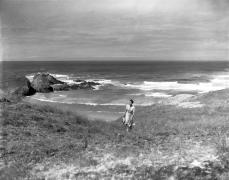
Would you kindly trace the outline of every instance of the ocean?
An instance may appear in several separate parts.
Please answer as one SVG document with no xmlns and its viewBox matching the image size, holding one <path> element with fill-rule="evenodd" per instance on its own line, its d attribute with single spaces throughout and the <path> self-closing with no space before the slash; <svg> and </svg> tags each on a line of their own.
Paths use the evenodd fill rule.
<svg viewBox="0 0 229 180">
<path fill-rule="evenodd" d="M 7 88 L 7 83 L 13 80 L 15 76 L 25 76 L 29 79 L 32 80 L 34 74 L 38 72 L 48 72 L 58 79 L 71 84 L 78 79 L 98 82 L 102 85 L 96 86 L 96 90 L 83 90 L 61 91 L 45 94 L 39 93 L 26 99 L 35 102 L 41 102 L 54 104 L 64 108 L 86 113 L 89 117 L 99 118 L 104 115 L 112 117 L 114 119 L 119 117 L 123 112 L 124 105 L 128 103 L 129 99 L 134 99 L 136 107 L 149 107 L 159 102 L 160 100 L 174 97 L 180 94 L 189 94 L 194 96 L 198 94 L 229 88 L 229 62 L 161 62 L 157 61 L 150 62 L 140 61 L 136 62 L 122 61 L 109 62 L 107 61 L 97 62 L 77 61 L 46 61 L 26 62 L 21 61 L 19 62 L 1 62 L 2 74 L 1 89 Z"/>
</svg>

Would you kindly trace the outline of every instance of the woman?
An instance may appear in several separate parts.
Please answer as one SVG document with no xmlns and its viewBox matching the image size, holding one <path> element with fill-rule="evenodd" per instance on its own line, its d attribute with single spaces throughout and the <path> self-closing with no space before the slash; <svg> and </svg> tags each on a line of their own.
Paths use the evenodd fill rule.
<svg viewBox="0 0 229 180">
<path fill-rule="evenodd" d="M 126 109 L 125 113 L 123 117 L 123 124 L 125 124 L 127 128 L 126 130 L 129 131 L 132 127 L 134 125 L 133 120 L 135 111 L 134 102 L 131 98 L 130 101 L 130 103 L 126 105 Z"/>
</svg>

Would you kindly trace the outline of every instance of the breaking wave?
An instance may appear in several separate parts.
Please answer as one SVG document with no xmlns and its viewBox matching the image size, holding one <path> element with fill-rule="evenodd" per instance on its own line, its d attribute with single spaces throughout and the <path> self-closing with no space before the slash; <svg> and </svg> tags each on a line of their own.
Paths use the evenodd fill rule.
<svg viewBox="0 0 229 180">
<path fill-rule="evenodd" d="M 87 81 L 91 81 L 100 83 L 101 84 L 95 87 L 97 90 L 102 86 L 108 85 L 112 85 L 120 88 L 129 89 L 135 89 L 143 91 L 154 91 L 156 90 L 158 92 L 155 92 L 145 93 L 145 96 L 160 97 L 169 97 L 172 95 L 162 93 L 158 91 L 172 91 L 170 90 L 177 91 L 194 91 L 198 93 L 206 93 L 211 91 L 215 91 L 224 89 L 229 88 L 229 72 L 222 72 L 224 73 L 213 75 L 215 76 L 210 76 L 210 80 L 207 82 L 199 82 L 185 83 L 181 83 L 178 81 L 171 81 L 167 82 L 163 81 L 145 81 L 137 83 L 133 82 L 123 83 L 117 80 L 103 79 L 84 79 Z M 53 76 L 59 80 L 67 83 L 68 84 L 77 84 L 81 83 L 79 82 L 74 81 L 81 78 L 72 75 L 60 74 L 55 74 L 49 73 Z M 25 76 L 31 81 L 32 81 L 34 74 L 32 74 Z"/>
<path fill-rule="evenodd" d="M 145 81 L 142 83 L 137 84 L 133 84 L 129 83 L 125 85 L 126 87 L 134 89 L 138 89 L 143 91 L 162 90 L 167 91 L 171 90 L 176 91 L 195 91 L 199 93 L 206 93 L 211 91 L 215 91 L 224 89 L 229 88 L 229 74 L 228 72 L 224 74 L 220 74 L 213 76 L 212 77 L 209 82 L 205 82 L 187 83 L 180 83 L 176 81 L 170 82 L 161 82 Z M 152 96 L 158 96 L 162 95 L 163 97 L 163 94 L 159 93 L 151 93 Z"/>
<path fill-rule="evenodd" d="M 70 85 L 76 84 L 80 84 L 82 82 L 78 81 L 80 82 L 74 81 L 77 80 L 81 79 L 80 77 L 76 77 L 71 75 L 62 74 L 58 74 L 48 73 L 57 79 Z M 98 90 L 99 88 L 99 87 L 109 84 L 118 84 L 114 82 L 111 81 L 113 80 L 105 79 L 82 79 L 88 82 L 90 81 L 91 82 L 96 82 L 100 84 L 95 86 L 95 90 Z M 28 78 L 32 83 L 33 78 L 35 74 L 30 74 L 25 76 Z"/>
<path fill-rule="evenodd" d="M 32 98 L 32 99 L 40 101 L 53 103 L 70 104 L 84 105 L 93 106 L 124 106 L 127 104 L 123 103 L 102 103 L 86 102 L 81 102 L 74 100 L 64 99 L 60 98 L 62 99 L 51 98 L 47 98 L 43 96 L 34 96 L 30 98 Z M 135 105 L 140 106 L 150 106 L 156 104 L 153 102 L 147 102 L 149 103 L 145 102 L 147 103 L 139 103 L 141 104 L 136 103 Z"/>
</svg>

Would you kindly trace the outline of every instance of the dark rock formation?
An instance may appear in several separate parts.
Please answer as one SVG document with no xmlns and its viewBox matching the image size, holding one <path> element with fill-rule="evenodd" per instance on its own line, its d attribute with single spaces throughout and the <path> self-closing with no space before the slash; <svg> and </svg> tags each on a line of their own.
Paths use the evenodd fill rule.
<svg viewBox="0 0 229 180">
<path fill-rule="evenodd" d="M 97 82 L 92 82 L 94 81 L 90 82 L 91 81 L 87 82 L 88 84 L 92 86 L 101 85 L 101 84 Z"/>
<path fill-rule="evenodd" d="M 74 84 L 69 87 L 74 90 L 79 89 L 85 89 L 89 90 L 90 89 L 94 89 L 94 86 L 99 85 L 100 85 L 100 83 L 92 82 L 93 81 L 88 81 L 80 80 L 80 82 L 82 83 L 78 84 Z M 79 82 L 79 80 L 77 81 L 74 82 Z"/>
<path fill-rule="evenodd" d="M 26 77 L 17 77 L 7 86 L 8 90 L 5 95 L 4 97 L 0 97 L 0 102 L 11 102 L 19 100 L 23 97 L 25 96 L 29 96 L 34 95 L 36 92 L 49 93 L 47 92 L 60 91 L 75 90 L 80 89 L 93 90 L 95 85 L 100 85 L 100 83 L 95 82 L 91 81 L 79 80 L 75 80 L 75 82 L 79 82 L 77 84 L 73 84 L 69 85 L 68 84 L 58 80 L 49 74 L 47 73 L 37 73 L 33 78 L 33 79 L 31 83 Z"/>
<path fill-rule="evenodd" d="M 52 87 L 54 91 L 66 91 L 70 89 L 70 86 L 68 84 L 64 83 L 65 84 L 55 84 L 50 86 Z"/>
<path fill-rule="evenodd" d="M 84 80 L 78 79 L 73 81 L 76 82 L 80 83 L 86 81 Z"/>
<path fill-rule="evenodd" d="M 92 86 L 99 85 L 101 84 L 93 82 L 87 82 L 85 81 L 79 84 L 79 86 L 80 89 L 94 89 L 94 87 Z"/>
<path fill-rule="evenodd" d="M 71 86 L 70 84 L 70 89 L 73 90 L 81 89 L 79 88 L 79 84 L 72 84 Z"/>
<path fill-rule="evenodd" d="M 31 85 L 30 81 L 25 77 L 19 77 L 21 78 L 17 78 L 17 85 L 18 87 L 12 90 L 11 95 L 14 96 L 20 97 L 23 96 L 28 96 L 33 95 L 37 92 L 36 91 Z"/>
<path fill-rule="evenodd" d="M 50 84 L 64 84 L 64 82 L 63 82 L 59 80 L 58 80 L 48 73 L 37 73 L 33 78 L 33 80 L 38 78 L 42 78 L 47 80 Z"/>
<path fill-rule="evenodd" d="M 73 80 L 78 83 L 80 84 L 74 84 L 70 86 L 70 88 L 75 90 L 78 89 L 95 89 L 94 86 L 99 85 L 100 85 L 100 83 L 91 81 L 87 81 L 78 79 L 77 80 Z"/>
<path fill-rule="evenodd" d="M 46 92 L 51 92 L 53 91 L 53 87 L 50 85 L 59 84 L 64 84 L 64 82 L 58 80 L 49 74 L 47 73 L 39 73 L 37 74 L 33 77 L 32 86 L 37 92 L 48 93 Z"/>
<path fill-rule="evenodd" d="M 93 89 L 93 85 L 92 87 L 91 84 L 85 81 L 85 82 L 80 83 L 79 85 L 79 89 Z"/>
<path fill-rule="evenodd" d="M 94 89 L 94 86 L 99 85 L 101 84 L 96 82 L 91 81 L 79 80 L 74 80 L 80 84 L 75 84 L 69 85 L 63 82 L 58 80 L 49 74 L 47 73 L 39 73 L 35 75 L 32 82 L 32 86 L 37 92 L 48 93 L 46 92 L 59 91 L 65 91 L 70 89 L 74 90 L 79 89 Z"/>
</svg>

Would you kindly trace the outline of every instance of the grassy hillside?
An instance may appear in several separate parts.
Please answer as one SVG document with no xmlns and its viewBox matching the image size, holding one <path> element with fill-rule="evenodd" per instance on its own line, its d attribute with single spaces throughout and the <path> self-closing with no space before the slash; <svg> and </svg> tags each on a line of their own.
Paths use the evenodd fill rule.
<svg viewBox="0 0 229 180">
<path fill-rule="evenodd" d="M 229 91 L 225 90 L 200 96 L 194 100 L 201 102 L 204 106 L 200 108 L 183 108 L 172 105 L 156 105 L 149 108 L 138 109 L 136 116 L 136 125 L 132 132 L 127 133 L 119 120 L 114 122 L 92 121 L 68 112 L 61 111 L 49 106 L 42 106 L 27 103 L 22 101 L 14 103 L 1 103 L 2 114 L 3 118 L 1 135 L 3 136 L 1 151 L 1 157 L 5 162 L 5 166 L 0 169 L 0 179 L 26 179 L 41 179 L 45 178 L 56 179 L 111 179 L 112 177 L 116 179 L 185 179 L 229 179 L 229 139 L 228 135 L 229 123 L 229 106 L 227 102 Z"/>
</svg>

